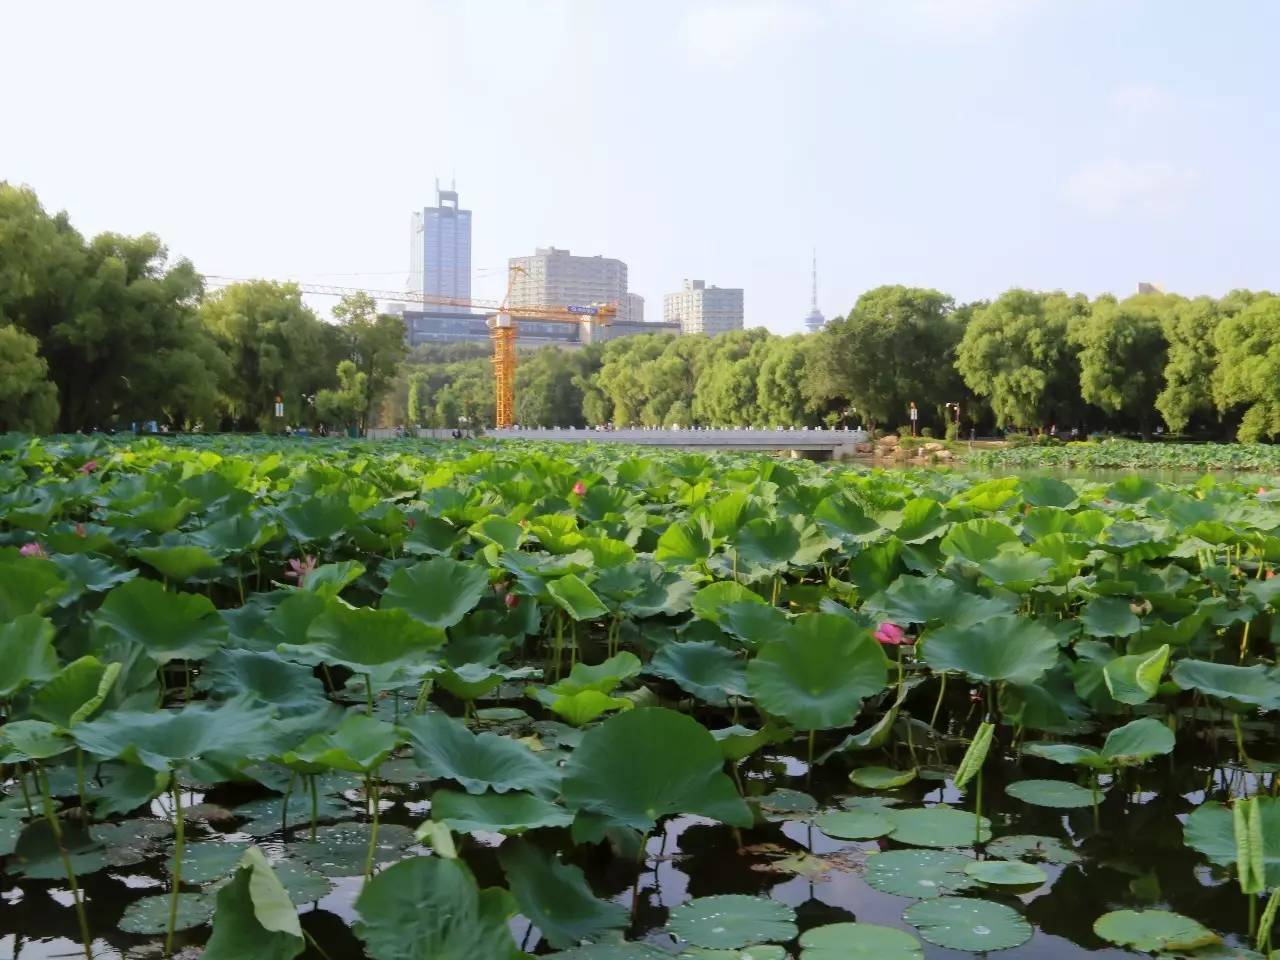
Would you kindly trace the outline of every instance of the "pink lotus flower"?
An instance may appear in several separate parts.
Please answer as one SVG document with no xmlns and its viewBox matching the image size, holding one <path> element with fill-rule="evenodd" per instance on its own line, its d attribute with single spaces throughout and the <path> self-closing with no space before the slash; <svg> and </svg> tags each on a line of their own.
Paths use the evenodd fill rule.
<svg viewBox="0 0 1280 960">
<path fill-rule="evenodd" d="M 573 493 L 578 496 L 582 496 L 586 494 L 587 489 L 584 483 L 580 480 L 573 485 L 572 490 Z"/>
<path fill-rule="evenodd" d="M 518 595 L 512 592 L 508 592 L 503 596 L 504 604 L 510 609 L 514 609 L 518 607 L 520 603 L 520 599 Z"/>
<path fill-rule="evenodd" d="M 884 622 L 879 625 L 874 634 L 875 639 L 882 644 L 891 646 L 908 645 L 913 644 L 913 640 L 907 636 L 902 628 L 891 622 Z"/>
<path fill-rule="evenodd" d="M 406 517 L 405 522 L 406 526 L 409 531 L 413 531 L 416 527 L 416 518 L 412 517 Z"/>
<path fill-rule="evenodd" d="M 315 571 L 318 565 L 316 557 L 307 554 L 300 562 L 297 558 L 290 559 L 285 574 L 285 578 L 296 579 L 300 588 L 304 586 L 306 578 L 309 574 Z"/>
<path fill-rule="evenodd" d="M 87 530 L 84 523 L 77 523 L 75 526 L 75 535 L 82 539 L 87 537 Z"/>
<path fill-rule="evenodd" d="M 42 545 L 37 542 L 29 542 L 20 547 L 19 554 L 24 557 L 47 558 L 48 554 Z"/>
<path fill-rule="evenodd" d="M 96 460 L 89 460 L 79 468 L 79 472 L 86 475 L 94 472 L 98 470 L 99 466 Z"/>
</svg>

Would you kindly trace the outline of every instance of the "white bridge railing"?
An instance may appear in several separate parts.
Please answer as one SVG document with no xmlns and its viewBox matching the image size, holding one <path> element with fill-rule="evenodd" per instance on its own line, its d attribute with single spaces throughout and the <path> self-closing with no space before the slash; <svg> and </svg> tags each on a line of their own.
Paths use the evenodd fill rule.
<svg viewBox="0 0 1280 960">
<path fill-rule="evenodd" d="M 615 429 L 577 428 L 513 428 L 489 431 L 486 436 L 503 440 L 540 440 L 594 442 L 613 442 L 645 445 L 687 447 L 705 446 L 727 448 L 738 447 L 760 449 L 836 449 L 865 442 L 869 438 L 865 431 L 858 429 L 791 428 L 777 429 L 749 428 L 723 429 L 649 429 L 637 428 Z"/>
</svg>

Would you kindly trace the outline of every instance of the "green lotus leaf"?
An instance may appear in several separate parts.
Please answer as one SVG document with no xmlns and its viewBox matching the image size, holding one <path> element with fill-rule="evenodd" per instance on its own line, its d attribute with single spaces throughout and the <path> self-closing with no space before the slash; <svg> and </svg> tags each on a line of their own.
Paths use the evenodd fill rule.
<svg viewBox="0 0 1280 960">
<path fill-rule="evenodd" d="M 1001 547 L 994 556 L 979 563 L 978 567 L 984 577 L 996 584 L 1018 593 L 1025 593 L 1047 576 L 1054 567 L 1053 561 L 1018 544 Z"/>
<path fill-rule="evenodd" d="M 567 613 L 576 621 L 596 619 L 606 616 L 609 612 L 608 608 L 583 580 L 571 573 L 554 580 L 547 581 L 547 591 L 555 604 Z"/>
<path fill-rule="evenodd" d="M 591 890 L 580 867 L 563 864 L 554 854 L 547 854 L 525 842 L 505 842 L 499 850 L 498 856 L 512 894 L 522 913 L 536 924 L 551 947 L 564 948 L 597 938 L 607 931 L 625 928 L 629 921 L 628 910 L 622 905 L 598 899 Z"/>
<path fill-rule="evenodd" d="M 622 680 L 638 675 L 641 671 L 642 665 L 638 657 L 627 651 L 623 651 L 598 664 L 590 665 L 580 661 L 573 665 L 568 676 L 546 688 L 551 693 L 558 695 L 569 695 L 583 691 L 592 690 L 607 694 L 613 691 Z"/>
<path fill-rule="evenodd" d="M 280 527 L 255 513 L 237 513 L 213 522 L 191 533 L 192 541 L 219 555 L 237 554 L 255 552 L 280 535 Z"/>
<path fill-rule="evenodd" d="M 712 731 L 713 736 L 719 744 L 725 759 L 732 761 L 743 760 L 767 744 L 783 742 L 791 737 L 790 731 L 767 721 L 761 729 L 755 730 L 738 725 L 722 728 Z"/>
<path fill-rule="evenodd" d="M 220 562 L 203 547 L 190 545 L 139 548 L 131 551 L 131 556 L 141 560 L 156 570 L 169 580 L 180 582 L 185 581 L 199 573 L 217 568 Z"/>
<path fill-rule="evenodd" d="M 913 781 L 917 775 L 915 770 L 898 770 L 881 766 L 869 766 L 855 769 L 850 773 L 849 778 L 851 782 L 860 787 L 871 790 L 891 790 L 905 785 Z"/>
<path fill-rule="evenodd" d="M 1019 485 L 1024 500 L 1034 507 L 1048 507 L 1065 508 L 1073 506 L 1078 501 L 1078 495 L 1073 487 L 1061 480 L 1051 477 L 1034 476 L 1019 478 Z"/>
<path fill-rule="evenodd" d="M 1104 742 L 1101 754 L 1112 766 L 1126 766 L 1140 764 L 1153 757 L 1171 753 L 1175 745 L 1175 736 L 1168 726 L 1154 718 L 1147 717 L 1136 720 L 1110 731 Z"/>
<path fill-rule="evenodd" d="M 311 668 L 285 660 L 275 654 L 223 648 L 204 662 L 197 687 L 208 691 L 217 699 L 228 699 L 240 693 L 246 693 L 273 707 L 280 717 L 304 716 L 326 709 L 330 702 L 325 695 L 323 683 L 313 675 Z"/>
<path fill-rule="evenodd" d="M 506 923 L 516 908 L 508 892 L 498 889 L 479 890 L 469 869 L 461 861 L 437 857 L 415 857 L 394 864 L 366 883 L 354 905 L 360 918 L 354 925 L 355 934 L 364 942 L 371 960 L 491 960 L 517 960 L 520 956 Z"/>
<path fill-rule="evenodd" d="M 661 647 L 648 666 L 648 672 L 673 680 L 679 687 L 700 700 L 716 706 L 728 706 L 729 696 L 745 696 L 747 692 L 745 663 L 730 651 L 714 643 L 702 641 L 683 643 L 669 643 Z"/>
<path fill-rule="evenodd" d="M 280 518 L 291 537 L 302 543 L 317 543 L 330 540 L 342 533 L 359 526 L 359 518 L 351 508 L 346 496 L 337 494 L 327 496 L 309 497 L 280 511 Z"/>
<path fill-rule="evenodd" d="M 430 661 L 431 654 L 445 642 L 444 632 L 427 626 L 400 609 L 383 610 L 364 607 L 353 607 L 336 598 L 310 624 L 306 632 L 306 643 L 301 645 L 286 643 L 279 646 L 280 653 L 307 663 L 324 663 L 342 665 L 359 672 L 367 672 L 374 667 L 386 669 L 398 665 L 422 664 Z"/>
<path fill-rule="evenodd" d="M 877 838 L 889 834 L 894 828 L 893 823 L 887 818 L 871 811 L 859 810 L 849 810 L 826 813 L 814 818 L 813 824 L 829 836 L 841 839 L 860 840 Z"/>
<path fill-rule="evenodd" d="M 886 539 L 863 547 L 847 565 L 848 576 L 861 595 L 869 595 L 887 588 L 903 571 L 904 566 L 902 562 L 903 544 L 895 537 L 891 536 Z"/>
<path fill-rule="evenodd" d="M 1076 765 L 1096 769 L 1105 769 L 1108 765 L 1099 750 L 1075 744 L 1055 743 L 1035 743 L 1024 746 L 1024 753 L 1065 765 Z"/>
<path fill-rule="evenodd" d="M 213 920 L 213 929 L 202 956 L 207 960 L 238 960 L 250 956 L 264 960 L 291 960 L 305 949 L 305 942 L 295 906 L 267 860 L 257 847 L 250 847 L 244 854 L 234 878 L 218 892 Z"/>
<path fill-rule="evenodd" d="M 990 822 L 986 817 L 978 818 L 972 813 L 944 806 L 937 806 L 929 808 L 885 809 L 883 814 L 895 826 L 891 838 L 896 841 L 914 846 L 940 848 L 973 846 L 975 842 L 985 842 L 991 838 Z"/>
<path fill-rule="evenodd" d="M 964 868 L 967 875 L 985 884 L 994 885 L 1026 886 L 1043 884 L 1048 878 L 1046 872 L 1035 865 L 1015 860 L 986 860 L 972 862 Z"/>
<path fill-rule="evenodd" d="M 7 763 L 50 758 L 61 754 L 72 748 L 73 742 L 67 738 L 65 729 L 46 721 L 30 719 L 7 723 L 0 727 L 0 758 Z"/>
<path fill-rule="evenodd" d="M 46 819 L 38 819 L 25 826 L 15 841 L 13 854 L 6 864 L 6 871 L 16 872 L 30 879 L 66 879 L 66 869 L 62 855 L 65 850 L 72 871 L 78 876 L 84 876 L 102 869 L 107 865 L 107 856 L 102 844 L 81 824 L 65 822 L 61 825 L 61 848 Z"/>
<path fill-rule="evenodd" d="M 589 689 L 566 695 L 555 696 L 549 703 L 550 709 L 567 722 L 575 726 L 584 726 L 608 712 L 633 709 L 634 705 L 632 701 L 624 697 L 613 697 L 595 690 Z"/>
<path fill-rule="evenodd" d="M 552 797 L 557 791 L 557 771 L 519 742 L 494 733 L 473 734 L 464 724 L 441 713 L 429 713 L 406 718 L 402 724 L 414 748 L 415 761 L 431 778 L 450 779 L 461 784 L 469 793 L 480 794 L 489 789 L 503 794 L 508 791 L 528 791 L 543 797 Z"/>
<path fill-rule="evenodd" d="M 166 893 L 146 896 L 134 901 L 127 906 L 118 924 L 119 929 L 127 933 L 143 935 L 163 934 L 169 929 L 170 915 L 170 895 Z M 180 931 L 201 926 L 209 922 L 215 912 L 215 898 L 207 893 L 178 893 L 176 919 L 172 929 Z"/>
<path fill-rule="evenodd" d="M 71 732 L 74 739 L 86 752 L 105 759 L 121 759 L 160 771 L 167 771 L 208 753 L 222 751 L 241 757 L 263 756 L 270 750 L 269 737 L 272 715 L 270 710 L 245 699 L 235 699 L 220 705 L 196 704 L 177 710 L 140 711 L 116 710 L 74 727 Z"/>
<path fill-rule="evenodd" d="M 1200 660 L 1184 659 L 1176 663 L 1171 673 L 1172 680 L 1184 689 L 1196 689 L 1209 696 L 1245 705 L 1258 706 L 1268 710 L 1280 708 L 1280 680 L 1275 679 L 1267 668 L 1260 665 L 1246 667 Z"/>
<path fill-rule="evenodd" d="M 482 567 L 445 557 L 435 558 L 397 570 L 390 579 L 380 601 L 381 608 L 402 608 L 430 627 L 443 629 L 454 626 L 477 605 L 488 588 L 488 576 Z"/>
<path fill-rule="evenodd" d="M 894 535 L 905 544 L 920 544 L 940 536 L 947 524 L 942 507 L 936 500 L 925 498 L 915 498 L 904 504 L 901 513 L 901 520 L 893 530 Z"/>
<path fill-rule="evenodd" d="M 397 727 L 361 713 L 348 713 L 333 731 L 315 734 L 281 757 L 282 763 L 306 773 L 317 773 L 329 770 L 343 770 L 367 775 L 377 768 L 396 748 L 402 740 Z"/>
<path fill-rule="evenodd" d="M 814 510 L 812 516 L 822 529 L 832 536 L 848 544 L 860 543 L 875 540 L 883 533 L 883 529 L 878 521 L 868 516 L 857 502 L 842 494 L 824 498 Z"/>
<path fill-rule="evenodd" d="M 585 945 L 550 955 L 549 960 L 671 960 L 671 954 L 643 943 L 628 943 L 620 942 Z"/>
<path fill-rule="evenodd" d="M 976 884 L 973 878 L 966 874 L 966 868 L 976 861 L 968 857 L 940 850 L 891 850 L 874 854 L 867 859 L 864 879 L 869 886 L 884 893 L 921 899 L 951 895 L 973 888 Z"/>
<path fill-rule="evenodd" d="M 709 521 L 701 517 L 693 517 L 670 524 L 658 539 L 654 553 L 654 559 L 659 562 L 671 562 L 683 565 L 691 565 L 704 562 L 711 554 L 713 548 Z"/>
<path fill-rule="evenodd" d="M 264 797 L 239 805 L 232 811 L 236 816 L 248 818 L 247 822 L 237 828 L 237 832 L 256 837 L 266 837 L 279 831 L 284 827 L 291 828 L 311 823 L 312 816 L 311 803 L 300 787 L 293 792 L 285 810 L 284 798 L 280 796 Z M 351 807 L 342 799 L 318 792 L 315 814 L 317 823 L 330 822 L 351 815 Z"/>
<path fill-rule="evenodd" d="M 97 816 L 102 818 L 127 814 L 148 803 L 166 790 L 170 780 L 168 772 L 159 772 L 145 767 L 122 763 L 106 763 L 101 766 L 97 779 L 101 783 L 94 791 L 90 801 Z"/>
<path fill-rule="evenodd" d="M 801 730 L 827 729 L 849 725 L 860 709 L 864 699 L 885 689 L 889 664 L 877 641 L 844 618 L 831 614 L 807 614 L 795 619 L 787 637 L 765 643 L 747 667 L 748 688 L 761 709 L 787 720 Z"/>
<path fill-rule="evenodd" d="M 99 642 L 117 638 L 140 645 L 154 662 L 162 664 L 174 659 L 198 659 L 209 656 L 226 640 L 228 628 L 206 596 L 168 591 L 159 582 L 139 578 L 120 585 L 109 592 L 92 618 Z"/>
<path fill-rule="evenodd" d="M 1021 618 L 1012 614 L 1002 614 L 965 628 L 945 625 L 926 634 L 920 645 L 920 654 L 934 672 L 958 671 L 979 682 L 1008 682 L 1016 684 L 1032 684 L 1058 661 L 1058 636 L 1040 622 Z"/>
<path fill-rule="evenodd" d="M 940 543 L 940 549 L 945 556 L 958 558 L 976 564 L 993 559 L 1003 546 L 1019 543 L 1017 534 L 1005 524 L 989 518 L 979 518 L 954 524 Z"/>
<path fill-rule="evenodd" d="M 739 565 L 740 574 L 750 570 L 758 570 L 763 574 L 771 574 L 786 567 L 801 548 L 801 535 L 799 530 L 788 518 L 772 517 L 760 517 L 749 521 L 730 534 L 728 541 Z"/>
<path fill-rule="evenodd" d="M 364 869 L 370 844 L 370 831 L 368 825 L 352 822 L 342 822 L 317 828 L 315 840 L 294 841 L 290 843 L 291 852 L 314 870 L 327 877 L 359 876 Z M 407 847 L 415 842 L 414 831 L 398 824 L 382 823 L 379 828 L 375 848 L 375 865 L 401 860 Z"/>
<path fill-rule="evenodd" d="M 120 663 L 103 664 L 94 656 L 84 656 L 70 663 L 39 688 L 31 702 L 31 714 L 67 729 L 87 719 L 102 705 L 120 673 Z"/>
<path fill-rule="evenodd" d="M 780 608 L 766 604 L 758 598 L 751 601 L 737 601 L 726 604 L 719 611 L 719 625 L 748 649 L 755 650 L 764 643 L 787 633 L 791 620 L 785 611 Z"/>
<path fill-rule="evenodd" d="M 1080 861 L 1080 856 L 1058 839 L 1046 836 L 1028 835 L 1009 835 L 994 840 L 985 847 L 988 855 L 1008 859 L 1022 859 L 1034 862 L 1045 862 L 1064 865 Z"/>
<path fill-rule="evenodd" d="M 344 589 L 363 575 L 366 569 L 362 563 L 349 560 L 340 562 L 323 564 L 308 573 L 298 587 L 299 591 L 327 598 L 337 597 Z"/>
<path fill-rule="evenodd" d="M 1166 643 L 1148 652 L 1118 657 L 1104 665 L 1103 673 L 1107 688 L 1113 698 L 1119 702 L 1134 705 L 1146 702 L 1156 695 L 1169 657 L 1171 647 Z"/>
<path fill-rule="evenodd" d="M 1225 868 L 1237 865 L 1238 853 L 1231 809 L 1215 800 L 1201 805 L 1191 812 L 1184 826 L 1184 842 L 1207 857 L 1212 862 Z M 1262 795 L 1253 801 L 1258 805 L 1264 841 L 1262 855 L 1266 887 L 1273 888 L 1280 886 L 1280 799 Z"/>
<path fill-rule="evenodd" d="M 787 960 L 788 954 L 784 947 L 771 944 L 752 945 L 730 950 L 721 950 L 699 947 L 689 947 L 676 955 L 676 960 Z"/>
<path fill-rule="evenodd" d="M 333 885 L 330 880 L 308 868 L 303 864 L 290 860 L 275 862 L 272 866 L 276 877 L 294 905 L 299 906 L 321 900 L 330 893 Z"/>
<path fill-rule="evenodd" d="M 1141 620 L 1131 611 L 1129 600 L 1119 597 L 1100 596 L 1090 600 L 1081 611 L 1080 624 L 1088 635 L 1101 638 L 1126 637 L 1136 634 L 1141 627 Z"/>
<path fill-rule="evenodd" d="M 1006 787 L 1006 794 L 1033 805 L 1057 808 L 1074 808 L 1091 806 L 1094 802 L 1094 795 L 1090 790 L 1071 782 L 1055 780 L 1033 779 L 1015 782 Z"/>
<path fill-rule="evenodd" d="M 904 920 L 917 928 L 922 938 L 931 943 L 952 949 L 984 953 L 1018 946 L 1032 937 L 1032 927 L 1012 908 L 1000 903 L 964 897 L 943 897 L 938 899 L 924 900 L 908 908 L 903 915 Z"/>
<path fill-rule="evenodd" d="M 53 677 L 59 670 L 58 658 L 53 646 L 55 630 L 51 622 L 35 613 L 27 613 L 0 624 L 0 699 L 7 700 L 29 684 L 43 682 Z"/>
<path fill-rule="evenodd" d="M 723 580 L 708 585 L 698 590 L 692 598 L 691 605 L 694 615 L 700 619 L 714 623 L 721 624 L 727 610 L 731 605 L 750 604 L 764 608 L 770 606 L 761 596 L 747 587 L 733 580 Z"/>
<path fill-rule="evenodd" d="M 526 792 L 511 792 L 503 794 L 486 793 L 474 795 L 439 788 L 431 796 L 431 814 L 433 819 L 460 833 L 480 831 L 517 834 L 531 829 L 568 826 L 574 818 L 565 809 L 547 800 Z"/>
<path fill-rule="evenodd" d="M 754 799 L 768 821 L 804 820 L 819 807 L 813 795 L 801 791 L 783 787 L 775 789 L 769 793 Z"/>
<path fill-rule="evenodd" d="M 0 821 L 0 856 L 8 856 L 14 852 L 18 838 L 22 831 L 24 825 L 22 821 L 16 817 L 2 817 Z"/>
<path fill-rule="evenodd" d="M 52 557 L 67 585 L 67 590 L 58 601 L 64 606 L 87 593 L 98 593 L 105 592 L 120 584 L 138 577 L 138 571 L 122 569 L 106 558 L 90 556 L 84 553 L 64 554 L 59 553 Z"/>
<path fill-rule="evenodd" d="M 187 843 L 184 848 L 181 869 L 183 883 L 202 885 L 229 875 L 236 869 L 248 848 L 243 845 L 217 840 L 191 843 Z M 173 857 L 169 856 L 167 869 L 172 875 L 173 865 Z"/>
<path fill-rule="evenodd" d="M 752 815 L 723 770 L 723 759 L 719 746 L 707 730 L 690 717 L 662 708 L 641 708 L 614 716 L 588 731 L 566 765 L 562 790 L 565 803 L 573 810 L 600 815 L 617 824 L 648 832 L 664 815 L 680 813 L 699 814 L 741 828 L 752 824 Z"/>
<path fill-rule="evenodd" d="M 671 911 L 666 930 L 674 936 L 696 946 L 719 949 L 730 949 L 767 941 L 789 941 L 797 935 L 794 910 L 784 903 L 761 897 L 730 894 L 698 898 L 682 904 Z"/>
<path fill-rule="evenodd" d="M 52 561 L 36 557 L 22 557 L 15 548 L 0 548 L 0 624 L 7 624 L 16 619 L 31 614 L 39 614 L 49 610 L 67 590 L 67 582 L 60 576 L 58 568 Z"/>
<path fill-rule="evenodd" d="M 924 960 L 920 942 L 908 933 L 895 928 L 861 922 L 832 923 L 809 929 L 800 937 L 800 960 Z"/>
<path fill-rule="evenodd" d="M 1172 952 L 1189 952 L 1221 942 L 1221 938 L 1196 921 L 1182 915 L 1162 910 L 1120 910 L 1105 914 L 1093 924 L 1094 933 L 1104 940 L 1143 953 Z"/>
<path fill-rule="evenodd" d="M 1010 612 L 1010 603 L 966 592 L 954 581 L 938 576 L 923 577 L 911 575 L 904 575 L 896 579 L 884 590 L 868 598 L 861 610 L 900 625 L 940 622 L 957 627 L 967 627 L 999 614 Z"/>
</svg>

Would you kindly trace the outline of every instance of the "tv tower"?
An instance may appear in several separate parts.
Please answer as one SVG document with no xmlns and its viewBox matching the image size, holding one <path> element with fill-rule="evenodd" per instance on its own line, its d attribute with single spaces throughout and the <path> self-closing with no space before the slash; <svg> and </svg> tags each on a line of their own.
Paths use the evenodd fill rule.
<svg viewBox="0 0 1280 960">
<path fill-rule="evenodd" d="M 814 248 L 812 256 L 812 265 L 811 276 L 812 286 L 811 309 L 804 322 L 807 332 L 815 333 L 821 330 L 826 324 L 826 319 L 818 307 L 817 296 L 817 281 L 816 248 Z"/>
</svg>

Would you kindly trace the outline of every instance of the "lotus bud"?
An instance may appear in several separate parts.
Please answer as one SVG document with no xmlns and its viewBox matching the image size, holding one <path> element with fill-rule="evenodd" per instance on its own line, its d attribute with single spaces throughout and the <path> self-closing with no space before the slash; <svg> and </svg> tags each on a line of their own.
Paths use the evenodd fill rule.
<svg viewBox="0 0 1280 960">
<path fill-rule="evenodd" d="M 508 609 L 514 609 L 518 607 L 520 603 L 520 597 L 516 594 L 512 592 L 507 592 L 504 597 L 504 603 Z"/>
<path fill-rule="evenodd" d="M 580 480 L 573 485 L 572 489 L 572 493 L 580 497 L 585 495 L 587 489 L 584 483 Z"/>
<path fill-rule="evenodd" d="M 19 548 L 19 552 L 21 556 L 35 558 L 47 558 L 48 554 L 41 544 L 33 541 L 25 544 Z"/>
</svg>

